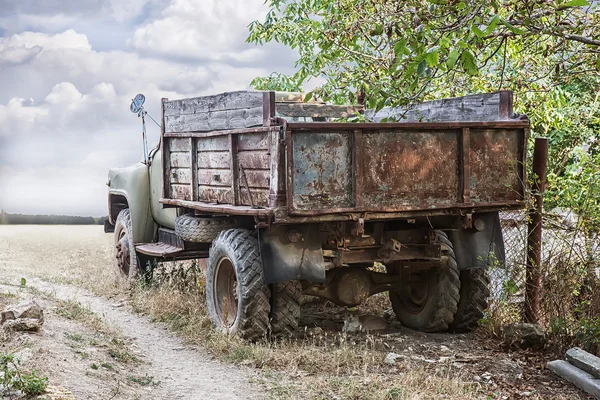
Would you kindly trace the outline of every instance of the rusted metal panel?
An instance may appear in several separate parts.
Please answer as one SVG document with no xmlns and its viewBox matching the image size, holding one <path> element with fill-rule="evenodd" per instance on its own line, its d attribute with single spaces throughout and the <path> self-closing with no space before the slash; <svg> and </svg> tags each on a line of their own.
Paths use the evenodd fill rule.
<svg viewBox="0 0 600 400">
<path fill-rule="evenodd" d="M 522 191 L 523 187 L 520 162 L 522 155 L 523 130 L 495 129 L 474 129 L 470 130 L 470 166 L 471 172 L 469 180 L 471 199 L 472 203 L 483 203 L 503 201 L 512 201 L 522 199 Z"/>
<path fill-rule="evenodd" d="M 347 207 L 353 206 L 352 179 L 353 175 L 352 152 L 353 141 L 352 136 L 352 131 L 323 133 L 319 132 L 301 132 L 292 134 L 293 163 L 292 178 L 293 186 L 287 188 L 293 190 L 292 207 L 296 209 L 317 209 Z"/>
<path fill-rule="evenodd" d="M 363 131 L 364 176 L 363 181 L 364 204 L 374 207 L 398 209 L 403 206 L 417 206 L 425 209 L 430 207 L 457 203 L 458 185 L 458 132 L 454 130 L 409 131 L 386 130 L 382 131 Z"/>
</svg>

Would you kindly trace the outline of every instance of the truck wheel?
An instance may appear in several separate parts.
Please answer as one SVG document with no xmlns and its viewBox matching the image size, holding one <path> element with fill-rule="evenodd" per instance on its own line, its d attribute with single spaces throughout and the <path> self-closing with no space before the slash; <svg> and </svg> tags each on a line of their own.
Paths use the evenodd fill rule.
<svg viewBox="0 0 600 400">
<path fill-rule="evenodd" d="M 455 315 L 454 320 L 450 326 L 450 330 L 454 332 L 467 332 L 476 328 L 479 322 L 483 317 L 488 305 L 488 299 L 490 295 L 489 285 L 490 281 L 489 274 L 485 268 L 474 268 L 461 271 L 460 276 L 461 285 L 460 290 L 460 300 L 458 304 L 458 309 Z"/>
<path fill-rule="evenodd" d="M 300 316 L 300 300 L 302 293 L 302 284 L 298 281 L 289 281 L 272 285 L 271 290 L 271 311 L 270 316 L 271 334 L 274 336 L 289 336 L 298 328 L 298 320 Z"/>
<path fill-rule="evenodd" d="M 194 216 L 194 214 L 186 214 L 175 218 L 175 234 L 185 241 L 201 243 L 211 243 L 222 231 L 235 228 L 239 226 L 238 220 L 231 218 L 202 218 Z"/>
<path fill-rule="evenodd" d="M 208 313 L 215 328 L 224 333 L 231 335 L 238 335 L 249 340 L 257 340 L 267 335 L 269 324 L 270 300 L 270 292 L 268 287 L 265 283 L 257 239 L 252 232 L 242 229 L 230 229 L 220 233 L 212 244 L 206 270 L 206 297 Z"/>
<path fill-rule="evenodd" d="M 124 209 L 119 213 L 115 222 L 114 239 L 115 237 L 115 248 L 114 271 L 117 279 L 117 283 L 121 286 L 129 286 L 137 280 L 142 273 L 141 263 L 136 253 L 132 235 L 131 218 L 129 209 Z"/>
<path fill-rule="evenodd" d="M 451 243 L 444 232 L 437 230 L 435 232 L 437 241 L 442 243 L 442 262 L 440 266 L 427 269 L 410 276 L 418 279 L 415 281 L 407 282 L 401 291 L 389 292 L 393 310 L 400 321 L 404 326 L 417 330 L 427 332 L 447 331 L 454 318 L 459 300 L 460 281 L 455 254 Z"/>
</svg>

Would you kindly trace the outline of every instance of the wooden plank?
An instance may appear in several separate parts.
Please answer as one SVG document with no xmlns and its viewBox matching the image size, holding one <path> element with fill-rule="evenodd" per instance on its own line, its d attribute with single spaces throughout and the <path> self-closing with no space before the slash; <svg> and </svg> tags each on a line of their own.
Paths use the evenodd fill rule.
<svg viewBox="0 0 600 400">
<path fill-rule="evenodd" d="M 170 162 L 169 166 L 172 168 L 191 168 L 191 158 L 189 153 L 171 153 L 170 156 Z M 165 174 L 167 177 L 166 172 L 168 171 L 165 171 Z"/>
<path fill-rule="evenodd" d="M 285 194 L 286 188 L 286 183 L 285 179 L 286 175 L 285 152 L 285 146 L 280 145 L 284 136 L 284 132 L 278 131 L 269 132 L 270 173 L 270 182 L 269 205 L 271 207 L 283 207 L 286 203 L 286 198 Z"/>
<path fill-rule="evenodd" d="M 243 184 L 240 190 L 241 204 L 247 206 L 253 204 L 256 206 L 266 207 L 268 204 L 268 198 L 269 194 L 267 189 L 254 189 L 252 188 L 248 189 Z M 250 201 L 248 194 L 248 190 L 252 198 L 252 204 Z"/>
<path fill-rule="evenodd" d="M 228 135 L 229 143 L 229 151 L 231 160 L 230 167 L 230 180 L 229 185 L 231 185 L 233 192 L 234 205 L 240 205 L 239 182 L 238 175 L 239 177 L 238 167 L 239 169 L 238 158 L 239 136 L 235 136 L 231 134 Z"/>
<path fill-rule="evenodd" d="M 198 168 L 198 164 L 197 159 L 198 155 L 197 148 L 197 140 L 193 138 L 189 138 L 188 141 L 189 141 L 191 162 L 191 179 L 190 183 L 191 187 L 191 198 L 193 201 L 197 200 L 198 190 L 197 180 Z"/>
<path fill-rule="evenodd" d="M 188 138 L 171 138 L 173 139 L 169 139 L 169 149 L 171 153 L 178 152 L 188 152 L 191 150 L 191 146 L 190 142 Z"/>
<path fill-rule="evenodd" d="M 189 185 L 187 184 L 171 184 L 170 186 L 170 190 L 171 198 L 176 199 L 187 200 L 191 200 L 191 189 Z"/>
<path fill-rule="evenodd" d="M 275 115 L 275 93 L 271 91 L 272 92 L 263 92 L 263 126 L 267 127 L 271 125 L 271 120 Z"/>
<path fill-rule="evenodd" d="M 237 147 L 239 151 L 256 150 L 263 150 L 267 151 L 269 149 L 268 142 L 268 135 L 265 131 L 265 133 L 261 133 L 243 134 L 236 135 L 238 140 Z"/>
<path fill-rule="evenodd" d="M 248 133 L 258 133 L 265 132 L 278 131 L 280 126 L 271 126 L 269 127 L 255 127 L 251 128 L 235 129 L 227 130 L 227 132 L 219 131 L 215 131 L 197 132 L 193 131 L 189 132 L 179 132 L 165 133 L 165 137 L 173 138 L 174 137 L 186 138 L 191 137 L 200 138 L 216 136 L 225 136 L 230 133 L 235 135 L 239 134 Z"/>
<path fill-rule="evenodd" d="M 229 144 L 228 135 L 223 135 L 221 136 L 217 136 L 197 139 L 197 151 L 202 152 L 200 151 L 205 151 L 212 152 L 216 151 L 229 152 Z"/>
<path fill-rule="evenodd" d="M 245 169 L 261 169 L 268 170 L 270 163 L 270 157 L 269 153 L 265 152 L 255 152 L 248 151 L 244 152 L 240 152 L 238 155 L 239 164 Z"/>
<path fill-rule="evenodd" d="M 192 170 L 188 168 L 172 168 L 171 171 L 170 184 L 190 184 L 193 182 L 192 175 Z"/>
<path fill-rule="evenodd" d="M 263 106 L 251 108 L 230 110 L 215 111 L 207 113 L 173 115 L 165 117 L 165 133 L 177 132 L 208 131 L 249 128 L 263 125 Z"/>
<path fill-rule="evenodd" d="M 231 187 L 219 187 L 211 186 L 199 185 L 198 193 L 199 197 L 199 201 L 211 203 L 228 204 L 233 204 L 233 191 Z"/>
<path fill-rule="evenodd" d="M 318 117 L 341 118 L 348 118 L 363 110 L 362 106 L 344 105 L 332 105 L 320 104 L 298 103 L 276 103 L 276 115 L 284 118 L 287 117 Z"/>
<path fill-rule="evenodd" d="M 216 111 L 230 110 L 259 107 L 262 108 L 263 102 L 263 92 L 257 91 L 237 91 L 235 92 L 229 92 L 208 96 L 199 97 L 170 101 L 165 102 L 164 107 L 165 116 L 170 116 L 205 113 Z"/>
<path fill-rule="evenodd" d="M 166 199 L 162 198 L 159 203 L 167 205 L 187 208 L 202 211 L 228 215 L 253 215 L 266 216 L 273 215 L 274 211 L 272 209 L 258 208 L 253 208 L 246 206 L 236 206 L 225 204 L 213 204 L 202 202 L 196 202 L 174 199 Z"/>
<path fill-rule="evenodd" d="M 231 162 L 231 156 L 229 153 L 221 152 L 198 152 L 198 169 L 225 169 L 229 170 Z"/>
<path fill-rule="evenodd" d="M 169 189 L 170 173 L 170 164 L 171 164 L 169 148 L 168 144 L 166 143 L 165 132 L 165 118 L 164 113 L 165 109 L 165 105 L 168 100 L 167 98 L 161 98 L 161 126 L 160 130 L 161 134 L 161 139 L 160 143 L 161 147 L 162 159 L 161 189 L 162 197 L 166 198 L 170 197 Z"/>
<path fill-rule="evenodd" d="M 270 186 L 270 170 L 256 170 L 244 169 L 245 174 L 248 182 L 248 186 L 251 188 L 268 189 Z M 245 183 L 241 186 L 245 187 Z"/>
<path fill-rule="evenodd" d="M 569 349 L 566 353 L 566 360 L 571 364 L 590 374 L 599 379 L 600 379 L 600 358 L 581 349 L 577 347 Z"/>
<path fill-rule="evenodd" d="M 512 92 L 507 91 L 470 95 L 460 97 L 430 101 L 402 107 L 384 108 L 377 112 L 368 109 L 365 114 L 367 119 L 376 122 L 380 122 L 384 119 L 390 119 L 401 122 L 438 122 L 461 121 L 502 121 L 514 118 L 512 107 Z"/>
<path fill-rule="evenodd" d="M 226 187 L 231 186 L 233 182 L 231 170 L 226 170 L 198 169 L 198 185 L 213 186 Z"/>
</svg>

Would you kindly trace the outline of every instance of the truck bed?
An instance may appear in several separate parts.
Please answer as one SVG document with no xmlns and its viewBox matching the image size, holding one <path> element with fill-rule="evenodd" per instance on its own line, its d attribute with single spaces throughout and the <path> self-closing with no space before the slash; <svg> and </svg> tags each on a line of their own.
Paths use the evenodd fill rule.
<svg viewBox="0 0 600 400">
<path fill-rule="evenodd" d="M 294 122 L 289 121 L 329 121 L 351 115 L 356 109 L 352 107 L 275 101 L 275 92 L 237 92 L 215 96 L 173 101 L 163 100 L 162 146 L 164 166 L 162 203 L 211 213 L 268 216 L 273 223 L 303 222 L 350 219 L 368 213 L 368 219 L 383 219 L 523 208 L 525 173 L 524 164 L 529 123 L 526 118 L 512 118 L 512 97 L 504 92 L 433 102 L 427 107 L 428 115 L 437 115 L 437 121 L 421 122 L 409 110 L 407 122 L 384 123 Z M 444 112 L 432 112 L 436 107 Z"/>
</svg>

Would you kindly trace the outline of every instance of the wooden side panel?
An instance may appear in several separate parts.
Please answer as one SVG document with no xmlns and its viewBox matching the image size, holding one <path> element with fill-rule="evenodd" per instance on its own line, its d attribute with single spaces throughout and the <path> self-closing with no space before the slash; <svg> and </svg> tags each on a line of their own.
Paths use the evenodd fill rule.
<svg viewBox="0 0 600 400">
<path fill-rule="evenodd" d="M 443 122 L 464 121 L 483 122 L 508 120 L 513 118 L 512 101 L 512 92 L 508 91 L 471 95 L 455 98 L 430 101 L 407 106 L 394 108 L 386 107 L 376 113 L 372 110 L 367 110 L 365 116 L 371 121 L 380 122 L 384 119 L 400 122 Z"/>
<path fill-rule="evenodd" d="M 241 91 L 220 94 L 211 96 L 193 98 L 164 102 L 165 133 L 187 132 L 200 132 L 247 128 L 264 125 L 264 92 Z"/>
<path fill-rule="evenodd" d="M 169 162 L 168 175 L 169 188 L 170 198 L 184 200 L 192 200 L 192 168 L 191 141 L 186 138 L 164 138 L 168 147 Z"/>
<path fill-rule="evenodd" d="M 331 105 L 321 104 L 299 103 L 276 103 L 276 115 L 284 118 L 289 117 L 330 118 L 348 118 L 363 110 L 363 108 L 359 106 Z"/>
</svg>

